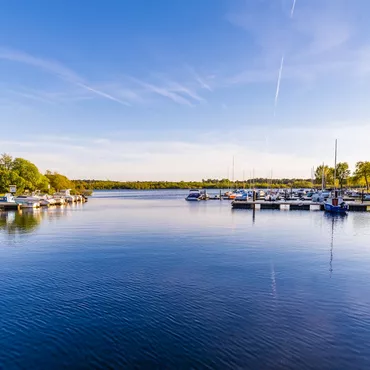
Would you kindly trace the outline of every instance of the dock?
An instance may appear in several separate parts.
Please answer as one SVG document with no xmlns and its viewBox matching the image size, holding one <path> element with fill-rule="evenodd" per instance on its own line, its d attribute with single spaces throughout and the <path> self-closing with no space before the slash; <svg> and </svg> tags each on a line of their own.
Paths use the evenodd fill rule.
<svg viewBox="0 0 370 370">
<path fill-rule="evenodd" d="M 324 205 L 321 203 L 316 203 L 308 201 L 254 201 L 232 201 L 232 209 L 262 209 L 277 210 L 295 210 L 318 211 L 324 211 Z M 370 212 L 370 202 L 359 203 L 357 202 L 351 202 L 353 203 L 348 203 L 350 212 Z"/>
<path fill-rule="evenodd" d="M 11 210 L 20 210 L 21 208 L 21 206 L 20 205 L 15 203 L 13 204 L 1 204 L 0 202 L 0 210 L 4 211 Z"/>
</svg>

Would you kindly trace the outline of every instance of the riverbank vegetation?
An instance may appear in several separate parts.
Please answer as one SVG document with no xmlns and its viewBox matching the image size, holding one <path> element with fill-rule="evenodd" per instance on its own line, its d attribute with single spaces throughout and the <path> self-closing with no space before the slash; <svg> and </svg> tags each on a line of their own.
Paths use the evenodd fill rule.
<svg viewBox="0 0 370 370">
<path fill-rule="evenodd" d="M 48 171 L 44 174 L 41 173 L 35 164 L 23 158 L 13 158 L 7 154 L 2 154 L 0 157 L 0 193 L 4 193 L 9 192 L 9 185 L 15 185 L 17 189 L 17 193 L 21 194 L 27 191 L 32 192 L 38 190 L 43 193 L 50 193 L 50 194 L 63 189 L 71 189 L 71 193 L 84 193 L 85 189 L 77 185 L 65 176 L 55 172 Z"/>
<path fill-rule="evenodd" d="M 73 193 L 79 193 L 88 194 L 95 190 L 126 189 L 140 190 L 161 189 L 189 189 L 193 188 L 214 189 L 218 189 L 249 188 L 253 187 L 265 189 L 268 188 L 321 188 L 323 182 L 325 187 L 334 187 L 334 168 L 327 166 L 321 165 L 317 167 L 312 179 L 273 179 L 261 178 L 249 179 L 244 181 L 240 180 L 232 181 L 228 179 L 204 179 L 201 181 L 181 181 L 177 182 L 163 181 L 122 181 L 100 180 L 70 180 L 65 176 L 56 172 L 48 171 L 44 174 L 39 171 L 36 165 L 25 159 L 21 158 L 13 158 L 7 154 L 0 155 L 0 193 L 9 192 L 9 185 L 17 185 L 17 193 L 39 190 L 46 193 L 51 193 L 64 189 L 71 189 Z M 370 162 L 366 161 L 357 162 L 354 172 L 351 172 L 348 163 L 344 162 L 337 164 L 335 187 L 365 187 L 369 192 L 370 180 Z"/>
</svg>

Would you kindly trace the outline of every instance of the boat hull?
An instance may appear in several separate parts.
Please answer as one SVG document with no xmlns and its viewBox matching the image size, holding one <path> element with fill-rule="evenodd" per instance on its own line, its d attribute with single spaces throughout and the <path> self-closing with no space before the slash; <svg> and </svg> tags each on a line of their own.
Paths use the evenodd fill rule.
<svg viewBox="0 0 370 370">
<path fill-rule="evenodd" d="M 188 201 L 200 201 L 201 200 L 199 196 L 199 198 L 191 197 L 186 197 L 185 200 Z"/>
<path fill-rule="evenodd" d="M 349 209 L 348 205 L 340 206 L 335 206 L 331 204 L 325 203 L 324 206 L 326 212 L 340 214 L 345 214 L 347 213 Z"/>
</svg>

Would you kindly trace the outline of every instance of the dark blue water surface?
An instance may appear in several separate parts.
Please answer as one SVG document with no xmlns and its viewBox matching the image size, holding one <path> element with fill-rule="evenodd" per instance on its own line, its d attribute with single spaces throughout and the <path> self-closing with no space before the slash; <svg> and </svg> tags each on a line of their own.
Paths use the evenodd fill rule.
<svg viewBox="0 0 370 370">
<path fill-rule="evenodd" d="M 329 217 L 322 212 L 304 211 L 232 210 L 228 201 L 185 202 L 183 191 L 123 192 L 97 192 L 87 204 L 21 213 L 0 213 L 0 369 L 90 369 L 94 368 L 207 369 L 370 369 L 370 214 L 353 213 L 343 218 Z"/>
</svg>

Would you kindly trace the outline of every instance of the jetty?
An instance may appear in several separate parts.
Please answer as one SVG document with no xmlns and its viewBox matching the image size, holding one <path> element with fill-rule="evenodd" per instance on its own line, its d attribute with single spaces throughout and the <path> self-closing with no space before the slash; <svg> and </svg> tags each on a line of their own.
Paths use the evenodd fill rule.
<svg viewBox="0 0 370 370">
<path fill-rule="evenodd" d="M 19 210 L 21 209 L 21 205 L 16 203 L 12 204 L 6 203 L 8 204 L 1 204 L 0 202 L 0 210 L 2 211 L 15 210 Z"/>
<path fill-rule="evenodd" d="M 324 211 L 324 205 L 320 203 L 308 201 L 266 201 L 262 200 L 258 201 L 235 201 L 235 199 L 232 203 L 232 209 L 255 209 L 284 210 L 296 210 L 319 211 Z M 370 202 L 352 202 L 348 203 L 349 207 L 349 211 L 356 212 L 370 212 Z"/>
</svg>

